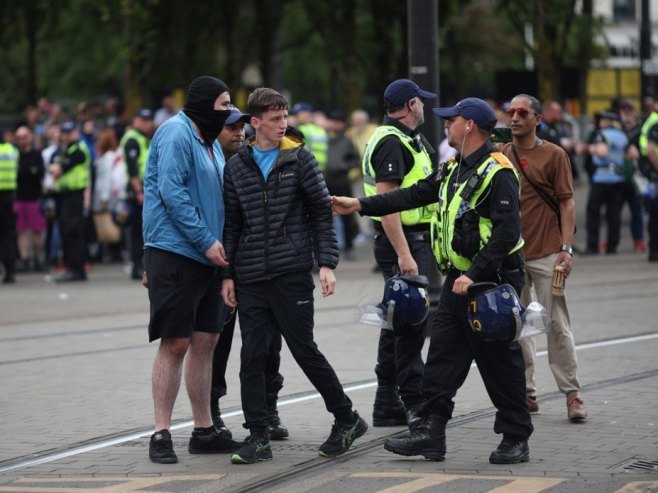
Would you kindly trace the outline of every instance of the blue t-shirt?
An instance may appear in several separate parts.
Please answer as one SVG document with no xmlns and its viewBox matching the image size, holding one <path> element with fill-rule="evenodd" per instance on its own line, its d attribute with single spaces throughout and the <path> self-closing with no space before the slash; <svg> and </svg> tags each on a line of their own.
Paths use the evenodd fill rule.
<svg viewBox="0 0 658 493">
<path fill-rule="evenodd" d="M 277 159 L 280 151 L 278 147 L 273 149 L 264 151 L 259 149 L 255 146 L 253 146 L 253 157 L 255 161 L 260 168 L 264 178 L 267 179 L 269 174 Z"/>
</svg>

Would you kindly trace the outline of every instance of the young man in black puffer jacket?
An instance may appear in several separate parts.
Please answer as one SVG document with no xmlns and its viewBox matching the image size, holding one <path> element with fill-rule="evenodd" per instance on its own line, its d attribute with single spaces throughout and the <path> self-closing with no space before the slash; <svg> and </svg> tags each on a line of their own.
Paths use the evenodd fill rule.
<svg viewBox="0 0 658 493">
<path fill-rule="evenodd" d="M 338 251 L 327 188 L 316 160 L 299 135 L 287 127 L 288 102 L 280 93 L 268 88 L 259 88 L 249 95 L 248 105 L 255 136 L 227 163 L 224 173 L 226 217 L 224 236 L 224 246 L 230 266 L 224 272 L 222 295 L 228 306 L 239 306 L 242 341 L 240 378 L 245 427 L 251 431 L 244 444 L 232 457 L 233 463 L 252 463 L 273 458 L 267 434 L 268 416 L 265 391 L 265 362 L 273 331 L 280 331 L 296 361 L 323 398 L 327 409 L 336 416 L 329 439 L 318 449 L 321 456 L 335 456 L 347 451 L 355 439 L 365 433 L 367 425 L 352 408 L 352 403 L 345 393 L 333 369 L 319 350 L 313 338 L 314 308 L 312 267 L 317 259 L 323 297 L 333 294 L 335 286 L 334 270 L 338 261 Z"/>
</svg>

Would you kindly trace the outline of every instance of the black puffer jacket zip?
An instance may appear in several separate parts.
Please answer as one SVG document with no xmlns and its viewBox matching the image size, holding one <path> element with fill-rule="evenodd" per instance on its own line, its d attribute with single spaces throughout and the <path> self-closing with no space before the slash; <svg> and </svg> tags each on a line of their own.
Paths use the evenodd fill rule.
<svg viewBox="0 0 658 493">
<path fill-rule="evenodd" d="M 335 268 L 338 262 L 338 247 L 334 229 L 329 196 L 325 182 L 313 154 L 304 147 L 302 138 L 287 133 L 280 145 L 280 154 L 266 181 L 253 158 L 253 139 L 228 161 L 224 171 L 226 218 L 224 233 L 224 246 L 231 267 L 222 270 L 222 276 L 231 278 L 242 283 L 254 283 L 268 280 L 287 273 L 312 270 L 316 254 L 318 265 Z"/>
</svg>

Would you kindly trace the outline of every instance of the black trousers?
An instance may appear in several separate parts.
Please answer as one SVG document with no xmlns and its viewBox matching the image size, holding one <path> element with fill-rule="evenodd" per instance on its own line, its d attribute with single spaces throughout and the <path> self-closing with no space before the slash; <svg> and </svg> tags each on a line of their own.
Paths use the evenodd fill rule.
<svg viewBox="0 0 658 493">
<path fill-rule="evenodd" d="M 313 338 L 314 301 L 313 296 L 314 282 L 310 272 L 298 272 L 277 277 L 271 280 L 252 284 L 236 284 L 236 291 L 240 308 L 240 327 L 242 339 L 240 379 L 242 404 L 245 418 L 244 428 L 265 428 L 267 424 L 265 369 L 267 358 L 275 330 L 280 332 L 299 366 L 323 398 L 326 408 L 340 421 L 340 417 L 350 416 L 352 403 L 345 393 L 333 369 L 318 348 Z"/>
<path fill-rule="evenodd" d="M 137 199 L 132 201 L 133 213 L 131 226 L 131 260 L 133 264 L 133 268 L 140 271 L 143 270 L 143 264 L 144 246 L 143 241 L 142 220 L 143 204 L 138 203 Z"/>
<path fill-rule="evenodd" d="M 647 205 L 648 216 L 648 239 L 649 259 L 653 261 L 658 260 L 658 206 Z"/>
<path fill-rule="evenodd" d="M 394 331 L 382 329 L 380 333 L 376 366 L 375 370 L 379 385 L 398 386 L 401 399 L 407 408 L 415 405 L 423 401 L 422 382 L 424 365 L 421 355 L 425 337 L 426 322 L 420 325 L 411 326 Z M 414 232 L 406 235 L 411 253 L 418 266 L 419 274 L 424 275 L 431 279 L 431 272 L 437 269 L 431 249 L 429 233 Z M 398 257 L 386 234 L 380 233 L 375 236 L 374 249 L 374 255 L 385 279 L 390 278 L 398 264 Z"/>
<path fill-rule="evenodd" d="M 231 351 L 234 332 L 237 316 L 237 309 L 226 323 L 225 323 L 213 355 L 211 400 L 215 401 L 227 394 L 227 385 L 225 376 L 229 356 Z M 268 399 L 275 399 L 283 385 L 283 377 L 279 372 L 281 358 L 280 354 L 282 346 L 282 340 L 280 332 L 275 332 L 272 337 L 270 348 L 267 355 L 265 366 L 265 377 L 266 395 Z"/>
<path fill-rule="evenodd" d="M 58 220 L 62 242 L 64 262 L 68 270 L 74 273 L 84 273 L 84 264 L 86 255 L 85 250 L 85 230 L 84 205 L 83 198 L 84 190 L 67 192 L 56 195 L 57 201 Z"/>
<path fill-rule="evenodd" d="M 13 208 L 15 193 L 14 191 L 0 191 L 0 261 L 2 261 L 5 273 L 5 278 L 10 278 L 15 274 L 16 252 L 16 216 Z"/>
<path fill-rule="evenodd" d="M 613 184 L 605 184 L 591 183 L 587 206 L 587 249 L 591 251 L 597 251 L 599 242 L 599 231 L 601 219 L 601 207 L 605 206 L 606 211 L 607 235 L 607 251 L 612 253 L 616 252 L 620 241 L 621 219 L 621 213 L 624 199 L 625 183 Z"/>
<path fill-rule="evenodd" d="M 494 342 L 485 342 L 470 328 L 467 318 L 467 296 L 459 296 L 452 293 L 452 287 L 458 273 L 449 273 L 444 282 L 439 302 L 437 314 L 433 320 L 431 341 L 424 374 L 423 389 L 427 400 L 423 407 L 425 413 L 438 414 L 450 420 L 454 407 L 454 397 L 468 375 L 471 364 L 475 360 L 490 399 L 497 410 L 494 426 L 494 432 L 525 437 L 529 437 L 533 431 L 531 419 L 525 404 L 525 365 L 521 349 L 518 343 Z"/>
</svg>

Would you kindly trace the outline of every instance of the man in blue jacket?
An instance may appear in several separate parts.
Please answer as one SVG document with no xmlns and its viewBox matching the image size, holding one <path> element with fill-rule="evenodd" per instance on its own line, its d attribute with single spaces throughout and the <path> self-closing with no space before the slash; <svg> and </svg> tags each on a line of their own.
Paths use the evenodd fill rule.
<svg viewBox="0 0 658 493">
<path fill-rule="evenodd" d="M 155 432 L 151 438 L 149 456 L 154 463 L 177 463 L 170 432 L 171 416 L 180 385 L 184 358 L 189 352 L 185 368 L 185 381 L 191 403 L 194 426 L 188 449 L 190 453 L 216 453 L 233 451 L 240 445 L 219 433 L 213 425 L 210 413 L 210 390 L 213 351 L 223 324 L 225 307 L 218 295 L 221 287 L 216 268 L 228 266 L 223 246 L 224 210 L 222 179 L 224 160 L 221 148 L 216 140 L 229 113 L 230 96 L 227 86 L 218 78 L 205 76 L 195 79 L 190 86 L 183 110 L 160 126 L 153 139 L 146 167 L 144 182 L 143 232 L 145 250 L 144 258 L 150 304 L 149 341 L 161 339 L 153 368 L 152 386 L 155 412 Z"/>
</svg>

